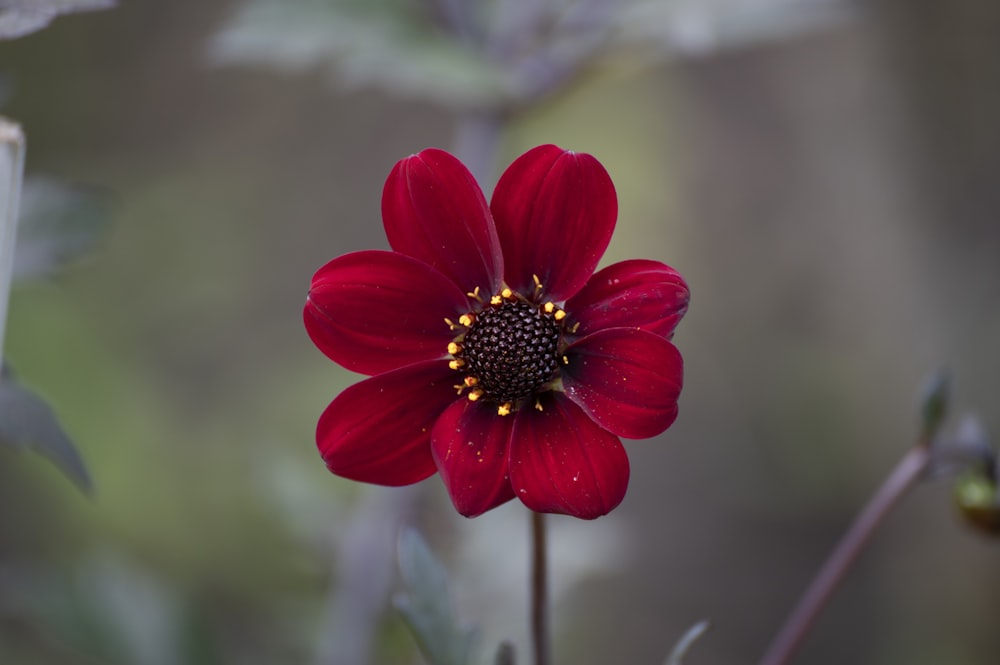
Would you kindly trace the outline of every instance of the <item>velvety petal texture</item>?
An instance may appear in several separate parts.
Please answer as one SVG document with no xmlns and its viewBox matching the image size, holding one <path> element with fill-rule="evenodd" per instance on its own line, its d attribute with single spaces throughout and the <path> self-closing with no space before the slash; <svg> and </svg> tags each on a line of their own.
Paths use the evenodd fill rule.
<svg viewBox="0 0 1000 665">
<path fill-rule="evenodd" d="M 594 272 L 609 243 L 617 218 L 617 195 L 608 173 L 594 157 L 545 144 L 522 155 L 501 175 L 489 206 L 469 170 L 446 151 L 428 149 L 399 161 L 388 176 L 382 198 L 383 223 L 392 251 L 359 251 L 330 261 L 315 273 L 303 312 L 306 330 L 317 347 L 341 366 L 371 376 L 343 391 L 320 416 L 316 434 L 318 449 L 331 472 L 348 479 L 383 485 L 406 485 L 439 472 L 457 512 L 474 517 L 517 497 L 529 510 L 593 519 L 608 513 L 623 501 L 629 481 L 629 460 L 619 437 L 642 438 L 658 435 L 674 422 L 683 379 L 683 361 L 670 339 L 690 300 L 687 282 L 670 266 L 651 260 L 623 261 Z"/>
<path fill-rule="evenodd" d="M 600 427 L 578 407 L 559 393 L 546 393 L 541 400 L 542 410 L 527 407 L 516 414 L 510 447 L 510 475 L 515 494 L 527 507 L 538 512 L 567 514 L 584 519 L 593 519 L 606 514 L 616 507 L 625 496 L 630 472 L 627 455 L 618 438 Z"/>
<path fill-rule="evenodd" d="M 420 363 L 372 377 L 352 386 L 340 394 L 324 411 L 317 426 L 317 442 L 319 450 L 330 471 L 345 478 L 369 483 L 394 486 L 410 484 L 427 478 L 437 470 L 430 449 L 431 432 L 440 414 L 456 399 L 453 372 L 444 360 Z"/>
<path fill-rule="evenodd" d="M 421 260 L 443 273 L 467 293 L 478 287 L 485 294 L 495 294 L 499 287 L 503 262 L 498 238 L 484 195 L 472 175 L 464 165 L 449 153 L 436 149 L 427 149 L 397 163 L 390 174 L 383 190 L 382 211 L 384 225 L 389 244 L 396 251 Z"/>
<path fill-rule="evenodd" d="M 461 399 L 443 411 L 432 432 L 432 450 L 433 456 L 456 510 L 465 517 L 474 517 L 515 497 L 509 479 L 507 454 L 514 418 L 498 417 L 495 405 Z"/>
<path fill-rule="evenodd" d="M 596 159 L 587 154 L 567 151 L 553 145 L 543 145 L 520 156 L 502 175 L 492 196 L 491 207 L 503 250 L 505 282 L 520 293 L 531 294 L 533 286 L 533 275 L 539 278 L 549 299 L 563 301 L 578 291 L 592 274 L 610 241 L 617 217 L 617 195 L 608 173 Z"/>
<path fill-rule="evenodd" d="M 610 432 L 628 438 L 646 438 L 661 433 L 673 423 L 678 413 L 677 402 L 682 385 L 683 368 L 681 355 L 671 342 L 655 334 L 640 329 L 614 328 L 595 333 L 566 348 L 567 364 L 562 374 L 566 395 L 594 420 Z"/>
<path fill-rule="evenodd" d="M 583 337 L 593 331 L 615 327 L 627 327 L 640 328 L 668 338 L 672 336 L 675 328 L 687 310 L 690 294 L 686 282 L 676 270 L 658 261 L 639 259 L 612 264 L 594 274 L 582 289 L 566 303 L 566 310 L 572 313 L 572 321 L 579 324 L 576 334 Z"/>
<path fill-rule="evenodd" d="M 398 253 L 372 250 L 351 253 L 330 261 L 315 274 L 304 311 L 305 328 L 316 346 L 335 362 L 352 371 L 372 375 L 424 360 L 443 357 L 454 334 L 444 321 L 445 316 L 455 318 L 468 309 L 468 301 L 463 292 L 442 274 L 423 262 Z"/>
</svg>

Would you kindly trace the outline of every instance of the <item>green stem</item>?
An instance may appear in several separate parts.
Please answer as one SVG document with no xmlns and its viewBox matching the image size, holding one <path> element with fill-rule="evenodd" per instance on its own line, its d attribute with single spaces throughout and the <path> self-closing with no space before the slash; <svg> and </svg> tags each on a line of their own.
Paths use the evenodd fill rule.
<svg viewBox="0 0 1000 665">
<path fill-rule="evenodd" d="M 535 665 L 550 665 L 550 649 L 548 611 L 548 581 L 547 558 L 546 527 L 544 514 L 532 511 L 532 567 L 531 590 L 531 628 L 535 660 Z"/>
<path fill-rule="evenodd" d="M 861 552 L 884 519 L 902 496 L 910 489 L 926 468 L 930 458 L 930 447 L 926 441 L 921 441 L 903 457 L 860 513 L 831 554 L 774 639 L 759 665 L 787 665 Z"/>
<path fill-rule="evenodd" d="M 10 289 L 12 278 L 20 195 L 24 168 L 25 140 L 20 126 L 0 117 L 0 368 L 2 364 L 4 336 L 6 325 Z"/>
</svg>

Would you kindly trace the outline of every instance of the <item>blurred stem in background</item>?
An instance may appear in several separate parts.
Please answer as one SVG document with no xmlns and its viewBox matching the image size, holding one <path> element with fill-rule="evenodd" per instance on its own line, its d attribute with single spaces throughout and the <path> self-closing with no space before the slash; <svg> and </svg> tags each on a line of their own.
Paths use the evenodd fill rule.
<svg viewBox="0 0 1000 665">
<path fill-rule="evenodd" d="M 914 446 L 906 453 L 858 515 L 810 584 L 773 640 L 759 665 L 787 665 L 790 661 L 871 538 L 897 503 L 920 479 L 925 477 L 935 462 L 943 463 L 957 445 L 946 440 L 935 442 L 948 411 L 950 386 L 947 373 L 937 372 L 928 379 L 921 394 L 920 405 L 921 431 Z"/>
<path fill-rule="evenodd" d="M 929 441 L 921 440 L 907 452 L 860 513 L 826 561 L 774 639 L 759 665 L 786 665 L 790 661 L 864 548 L 892 509 L 927 469 L 931 456 Z"/>
</svg>

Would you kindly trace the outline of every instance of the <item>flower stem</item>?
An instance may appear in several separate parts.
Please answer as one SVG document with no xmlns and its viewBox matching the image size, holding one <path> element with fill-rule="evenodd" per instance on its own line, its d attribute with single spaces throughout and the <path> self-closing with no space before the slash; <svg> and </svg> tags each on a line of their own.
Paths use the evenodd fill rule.
<svg viewBox="0 0 1000 665">
<path fill-rule="evenodd" d="M 901 497 L 906 493 L 927 467 L 931 455 L 929 443 L 921 439 L 899 462 L 857 517 L 822 567 L 772 642 L 759 665 L 786 665 L 795 653 L 855 561 L 881 523 Z"/>
<path fill-rule="evenodd" d="M 551 661 L 550 656 L 549 624 L 548 617 L 548 581 L 547 558 L 546 527 L 544 514 L 532 511 L 532 568 L 531 591 L 531 628 L 535 658 L 535 665 L 549 665 Z"/>
</svg>

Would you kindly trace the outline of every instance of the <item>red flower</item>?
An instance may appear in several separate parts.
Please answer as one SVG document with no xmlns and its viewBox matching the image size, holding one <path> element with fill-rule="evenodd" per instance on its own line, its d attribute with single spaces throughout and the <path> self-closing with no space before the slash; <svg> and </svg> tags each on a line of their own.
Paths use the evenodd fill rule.
<svg viewBox="0 0 1000 665">
<path fill-rule="evenodd" d="M 409 485 L 439 472 L 459 513 L 474 517 L 517 496 L 529 509 L 591 519 L 608 513 L 624 499 L 630 466 L 619 437 L 646 438 L 663 432 L 675 420 L 682 381 L 682 358 L 669 339 L 687 307 L 689 294 L 685 280 L 669 266 L 650 260 L 623 261 L 593 273 L 609 242 L 618 216 L 616 194 L 608 173 L 594 157 L 545 144 L 522 155 L 501 176 L 489 206 L 470 172 L 453 155 L 432 148 L 397 162 L 386 182 L 382 204 L 384 226 L 392 251 L 358 251 L 332 260 L 315 273 L 304 311 L 306 330 L 326 356 L 348 369 L 371 376 L 341 393 L 319 418 L 317 445 L 331 472 L 358 481 L 387 485 Z"/>
</svg>

